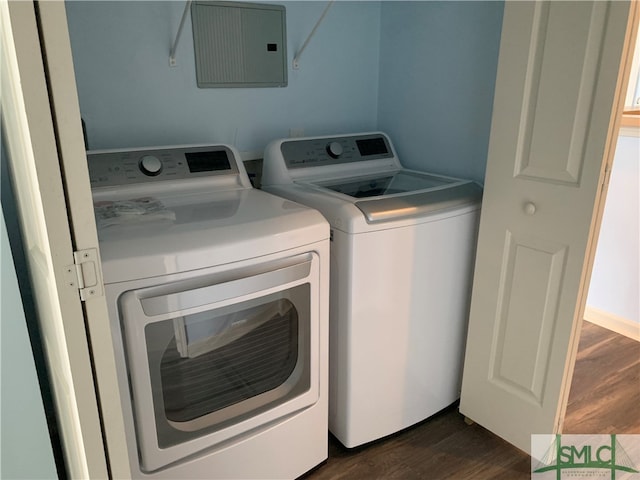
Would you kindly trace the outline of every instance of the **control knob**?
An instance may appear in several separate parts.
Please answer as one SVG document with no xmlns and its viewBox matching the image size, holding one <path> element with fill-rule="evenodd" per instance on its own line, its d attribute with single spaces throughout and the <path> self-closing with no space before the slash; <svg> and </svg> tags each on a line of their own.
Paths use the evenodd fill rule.
<svg viewBox="0 0 640 480">
<path fill-rule="evenodd" d="M 142 173 L 148 176 L 155 176 L 159 174 L 162 170 L 162 162 L 156 157 L 152 155 L 146 155 L 140 158 L 139 167 Z"/>
<path fill-rule="evenodd" d="M 342 145 L 338 142 L 336 141 L 332 141 L 334 142 L 331 142 L 327 145 L 326 150 L 330 157 L 334 158 L 335 159 L 339 158 L 342 154 L 343 153 L 343 149 Z"/>
</svg>

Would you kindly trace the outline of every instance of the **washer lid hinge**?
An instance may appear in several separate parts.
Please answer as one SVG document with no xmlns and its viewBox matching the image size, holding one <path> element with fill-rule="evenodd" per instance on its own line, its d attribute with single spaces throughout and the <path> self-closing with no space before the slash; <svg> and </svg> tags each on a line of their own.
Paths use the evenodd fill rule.
<svg viewBox="0 0 640 480">
<path fill-rule="evenodd" d="M 96 248 L 74 251 L 74 264 L 67 267 L 66 272 L 69 285 L 79 290 L 81 300 L 85 301 L 90 298 L 103 296 L 104 288 L 102 281 L 102 276 Z"/>
</svg>

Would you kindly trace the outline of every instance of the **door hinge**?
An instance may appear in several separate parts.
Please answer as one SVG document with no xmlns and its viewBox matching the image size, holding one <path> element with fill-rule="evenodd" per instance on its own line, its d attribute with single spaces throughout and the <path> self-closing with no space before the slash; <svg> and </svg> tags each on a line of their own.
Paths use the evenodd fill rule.
<svg viewBox="0 0 640 480">
<path fill-rule="evenodd" d="M 610 179 L 611 170 L 611 166 L 609 163 L 605 164 L 605 169 L 602 181 L 601 188 L 601 190 L 603 193 L 608 186 Z"/>
<path fill-rule="evenodd" d="M 97 250 L 96 248 L 74 251 L 74 264 L 66 267 L 67 280 L 70 286 L 79 290 L 81 300 L 85 301 L 90 298 L 98 297 L 102 296 L 104 291 Z"/>
</svg>

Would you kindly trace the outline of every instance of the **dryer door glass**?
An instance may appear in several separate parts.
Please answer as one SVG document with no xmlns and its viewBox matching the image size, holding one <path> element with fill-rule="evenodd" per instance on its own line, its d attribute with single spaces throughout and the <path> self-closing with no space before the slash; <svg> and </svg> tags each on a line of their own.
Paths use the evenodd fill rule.
<svg viewBox="0 0 640 480">
<path fill-rule="evenodd" d="M 145 337 L 159 445 L 163 448 L 240 421 L 306 391 L 309 387 L 309 284 L 304 284 L 291 289 L 216 309 L 148 324 L 145 329 Z"/>
</svg>

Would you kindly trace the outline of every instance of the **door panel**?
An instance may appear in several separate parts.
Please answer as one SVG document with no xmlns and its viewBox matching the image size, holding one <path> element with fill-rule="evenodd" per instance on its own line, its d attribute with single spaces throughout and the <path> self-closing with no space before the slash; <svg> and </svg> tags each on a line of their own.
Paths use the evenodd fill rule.
<svg viewBox="0 0 640 480">
<path fill-rule="evenodd" d="M 543 181 L 579 185 L 584 155 L 585 140 L 588 133 L 588 120 L 591 113 L 593 95 L 596 87 L 599 52 L 602 46 L 607 9 L 606 3 L 541 3 L 534 7 L 528 65 L 524 78 L 526 87 L 521 108 L 522 121 L 516 163 L 516 177 L 526 177 Z M 574 30 L 566 29 L 567 18 L 579 27 Z M 544 121 L 549 118 L 554 118 L 554 122 Z"/>
<path fill-rule="evenodd" d="M 492 347 L 491 360 L 491 380 L 499 387 L 507 390 L 527 401 L 540 406 L 550 360 L 549 344 L 556 324 L 558 303 L 567 247 L 553 242 L 527 237 L 519 238 L 508 231 L 505 243 L 504 270 L 501 276 L 498 298 L 497 324 L 496 328 L 497 336 Z"/>
<path fill-rule="evenodd" d="M 621 100 L 618 76 L 622 62 L 630 8 L 629 2 L 507 2 L 505 9 L 471 309 L 460 410 L 465 415 L 527 452 L 530 447 L 530 434 L 559 432 L 572 363 L 588 279 L 583 266 L 594 250 L 590 238 L 597 226 L 601 187 L 605 178 L 603 158 L 611 155 L 610 140 L 617 122 L 612 122 Z"/>
</svg>

